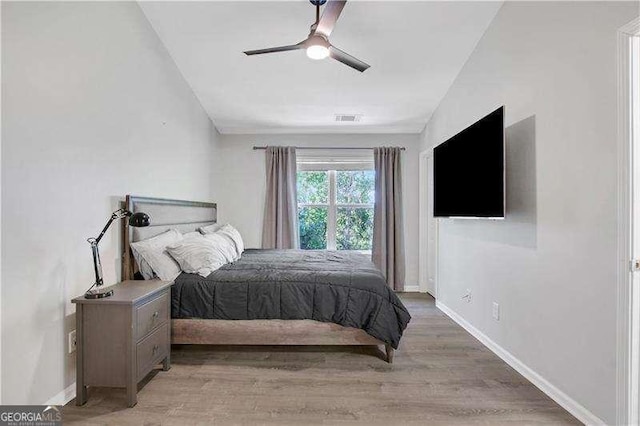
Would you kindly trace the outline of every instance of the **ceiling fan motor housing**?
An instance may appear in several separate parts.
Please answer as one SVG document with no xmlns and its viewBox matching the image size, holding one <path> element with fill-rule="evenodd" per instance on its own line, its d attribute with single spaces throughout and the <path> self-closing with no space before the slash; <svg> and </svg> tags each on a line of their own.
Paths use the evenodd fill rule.
<svg viewBox="0 0 640 426">
<path fill-rule="evenodd" d="M 331 45 L 330 44 L 327 39 L 323 36 L 318 34 L 314 34 L 309 37 L 304 43 L 307 46 L 322 46 L 328 49 L 329 49 Z"/>
<path fill-rule="evenodd" d="M 315 6 L 321 6 L 325 4 L 327 0 L 310 0 L 311 4 L 313 4 Z"/>
</svg>

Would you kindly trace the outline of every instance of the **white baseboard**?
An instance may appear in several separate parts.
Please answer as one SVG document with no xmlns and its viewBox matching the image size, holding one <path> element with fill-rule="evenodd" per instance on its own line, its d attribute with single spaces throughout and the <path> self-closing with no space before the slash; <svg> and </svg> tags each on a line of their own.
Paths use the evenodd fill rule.
<svg viewBox="0 0 640 426">
<path fill-rule="evenodd" d="M 45 402 L 43 405 L 64 405 L 74 399 L 76 395 L 76 383 L 74 382 L 66 388 Z"/>
<path fill-rule="evenodd" d="M 531 382 L 553 400 L 565 409 L 580 421 L 587 425 L 605 425 L 606 423 L 572 398 L 556 387 L 543 377 L 537 373 L 468 322 L 455 312 L 441 302 L 436 301 L 436 307 L 457 323 L 519 373 Z"/>
</svg>

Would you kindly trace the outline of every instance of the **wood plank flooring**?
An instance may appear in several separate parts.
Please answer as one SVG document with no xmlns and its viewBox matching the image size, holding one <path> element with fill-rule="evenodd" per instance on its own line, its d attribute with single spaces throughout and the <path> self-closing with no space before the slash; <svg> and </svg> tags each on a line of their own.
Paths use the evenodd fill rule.
<svg viewBox="0 0 640 426">
<path fill-rule="evenodd" d="M 385 363 L 380 347 L 293 347 L 173 346 L 172 367 L 168 372 L 155 372 L 139 386 L 138 405 L 127 409 L 124 389 L 91 388 L 87 405 L 78 408 L 71 401 L 63 410 L 65 424 L 170 425 L 225 424 L 342 425 L 357 424 L 376 425 L 489 424 L 579 424 L 579 422 L 437 309 L 430 295 L 402 294 L 401 298 L 413 316 L 392 365 Z"/>
</svg>

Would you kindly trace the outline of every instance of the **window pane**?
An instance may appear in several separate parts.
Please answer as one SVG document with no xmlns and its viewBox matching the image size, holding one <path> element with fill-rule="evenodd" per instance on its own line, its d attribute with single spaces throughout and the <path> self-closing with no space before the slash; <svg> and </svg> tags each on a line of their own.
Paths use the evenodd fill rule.
<svg viewBox="0 0 640 426">
<path fill-rule="evenodd" d="M 298 203 L 301 204 L 317 204 L 328 203 L 328 187 L 329 183 L 328 174 L 326 171 L 302 171 L 297 173 L 297 181 Z"/>
<path fill-rule="evenodd" d="M 300 245 L 300 249 L 327 249 L 327 229 L 328 207 L 303 207 L 299 209 L 299 223 Z"/>
<path fill-rule="evenodd" d="M 336 245 L 338 250 L 372 250 L 373 223 L 373 216 L 374 212 L 373 208 L 351 208 L 339 207 L 337 210 L 337 228 Z"/>
<path fill-rule="evenodd" d="M 374 204 L 375 172 L 372 170 L 358 170 L 356 171 L 337 171 L 337 203 L 342 204 Z"/>
</svg>

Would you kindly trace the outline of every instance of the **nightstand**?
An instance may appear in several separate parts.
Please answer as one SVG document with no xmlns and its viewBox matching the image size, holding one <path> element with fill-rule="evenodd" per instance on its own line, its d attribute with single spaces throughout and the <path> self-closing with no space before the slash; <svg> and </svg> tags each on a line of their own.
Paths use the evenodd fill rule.
<svg viewBox="0 0 640 426">
<path fill-rule="evenodd" d="M 72 300 L 76 305 L 76 330 L 77 352 L 76 358 L 77 384 L 76 405 L 83 405 L 87 399 L 87 386 L 122 387 L 127 388 L 127 403 L 130 408 L 137 403 L 137 384 L 161 361 L 166 372 L 170 367 L 170 339 L 171 335 L 170 316 L 171 304 L 170 289 L 173 282 L 156 280 L 149 281 L 125 281 L 112 286 L 114 293 L 111 297 L 100 299 L 85 299 L 83 295 Z"/>
</svg>

